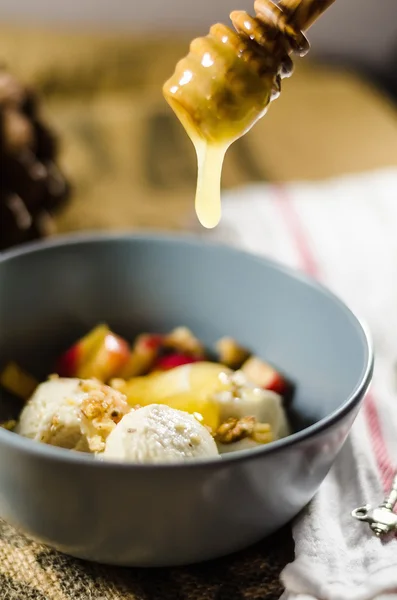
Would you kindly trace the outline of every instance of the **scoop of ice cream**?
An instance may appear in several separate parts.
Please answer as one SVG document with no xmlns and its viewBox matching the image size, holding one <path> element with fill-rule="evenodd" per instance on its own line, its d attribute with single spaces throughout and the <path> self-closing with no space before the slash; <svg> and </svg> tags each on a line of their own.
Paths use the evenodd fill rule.
<svg viewBox="0 0 397 600">
<path fill-rule="evenodd" d="M 19 434 L 37 441 L 64 448 L 87 452 L 99 452 L 104 449 L 106 438 L 120 420 L 130 409 L 124 395 L 109 387 L 93 380 L 82 380 L 75 378 L 52 378 L 38 386 L 35 392 L 22 411 L 20 418 L 15 430 Z"/>
<path fill-rule="evenodd" d="M 250 416 L 254 417 L 258 423 L 266 423 L 270 425 L 275 440 L 284 437 L 290 433 L 289 426 L 283 403 L 282 397 L 274 392 L 259 388 L 249 382 L 241 372 L 236 372 L 228 377 L 230 381 L 230 389 L 226 389 L 214 395 L 214 399 L 218 404 L 220 411 L 220 419 L 222 423 L 232 417 L 240 419 L 240 418 Z"/>
<path fill-rule="evenodd" d="M 218 456 L 217 446 L 208 430 L 191 414 L 171 408 L 166 405 L 152 404 L 131 412 L 123 417 L 120 422 L 108 437 L 103 455 L 104 458 L 136 463 L 164 463 L 183 462 L 192 459 L 209 458 Z"/>
</svg>

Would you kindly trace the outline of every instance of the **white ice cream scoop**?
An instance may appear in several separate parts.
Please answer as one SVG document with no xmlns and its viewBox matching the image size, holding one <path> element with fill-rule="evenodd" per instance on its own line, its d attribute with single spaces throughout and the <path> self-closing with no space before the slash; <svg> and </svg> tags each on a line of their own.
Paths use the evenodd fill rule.
<svg viewBox="0 0 397 600">
<path fill-rule="evenodd" d="M 130 409 L 123 394 L 95 380 L 83 380 L 76 378 L 61 378 L 55 377 L 39 385 L 31 398 L 23 409 L 16 427 L 16 432 L 31 439 L 67 449 L 89 452 L 99 452 L 103 450 L 105 445 L 104 441 L 109 433 Z"/>
<path fill-rule="evenodd" d="M 225 376 L 230 383 L 230 389 L 222 391 L 214 395 L 214 399 L 218 404 L 220 411 L 220 421 L 224 422 L 231 417 L 239 419 L 243 417 L 252 416 L 260 423 L 266 423 L 270 425 L 273 433 L 274 439 L 285 437 L 290 433 L 287 417 L 283 404 L 283 400 L 281 396 L 272 391 L 259 388 L 249 382 L 241 372 L 236 372 L 230 376 Z"/>
<path fill-rule="evenodd" d="M 207 429 L 191 414 L 171 408 L 165 405 L 152 404 L 126 414 L 107 439 L 103 458 L 136 463 L 165 463 L 182 462 L 194 459 L 218 457 L 218 450 L 213 438 Z"/>
</svg>

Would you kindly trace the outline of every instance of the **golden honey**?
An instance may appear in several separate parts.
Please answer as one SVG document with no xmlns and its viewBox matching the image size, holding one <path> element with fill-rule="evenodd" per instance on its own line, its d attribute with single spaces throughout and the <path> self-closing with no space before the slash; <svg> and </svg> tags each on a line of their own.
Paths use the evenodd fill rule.
<svg viewBox="0 0 397 600">
<path fill-rule="evenodd" d="M 204 227 L 213 228 L 219 223 L 221 216 L 221 175 L 224 156 L 229 146 L 248 131 L 265 113 L 270 102 L 280 95 L 281 80 L 291 75 L 293 67 L 290 56 L 293 52 L 303 56 L 309 50 L 309 44 L 301 29 L 307 29 L 322 12 L 332 4 L 334 0 L 282 0 L 278 5 L 269 0 L 256 0 L 254 7 L 256 16 L 252 17 L 244 11 L 233 11 L 230 16 L 235 31 L 222 24 L 213 24 L 207 36 L 192 40 L 187 56 L 177 63 L 174 74 L 163 86 L 163 94 L 184 127 L 196 150 L 198 170 L 195 206 L 198 218 Z"/>
</svg>

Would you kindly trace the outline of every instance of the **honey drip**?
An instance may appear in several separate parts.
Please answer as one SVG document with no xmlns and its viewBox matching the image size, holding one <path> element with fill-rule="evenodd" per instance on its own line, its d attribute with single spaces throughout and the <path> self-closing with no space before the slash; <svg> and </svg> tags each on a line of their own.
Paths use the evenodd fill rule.
<svg viewBox="0 0 397 600">
<path fill-rule="evenodd" d="M 213 228 L 219 223 L 221 216 L 221 174 L 223 161 L 228 146 L 220 146 L 199 141 L 195 144 L 198 166 L 197 183 L 195 203 L 195 208 L 197 216 L 201 224 L 207 228 Z"/>
<path fill-rule="evenodd" d="M 202 225 L 208 228 L 216 227 L 221 217 L 220 187 L 223 158 L 229 146 L 248 131 L 265 113 L 269 103 L 279 96 L 282 79 L 292 74 L 293 66 L 290 54 L 296 53 L 303 57 L 308 51 L 310 46 L 302 30 L 307 29 L 335 0 L 281 0 L 278 5 L 270 0 L 256 0 L 254 6 L 255 18 L 243 11 L 233 11 L 230 16 L 235 31 L 222 24 L 216 24 L 211 27 L 208 35 L 191 41 L 188 55 L 177 63 L 174 74 L 163 86 L 164 96 L 181 122 L 195 147 L 198 165 L 198 174 L 195 207 L 197 215 Z"/>
</svg>

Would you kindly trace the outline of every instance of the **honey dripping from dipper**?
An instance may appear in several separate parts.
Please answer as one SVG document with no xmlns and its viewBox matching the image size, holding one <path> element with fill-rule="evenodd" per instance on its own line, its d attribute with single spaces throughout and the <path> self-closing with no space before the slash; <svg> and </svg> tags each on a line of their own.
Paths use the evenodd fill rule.
<svg viewBox="0 0 397 600">
<path fill-rule="evenodd" d="M 304 57 L 310 47 L 304 32 L 335 0 L 282 0 L 277 4 L 269 0 L 256 0 L 254 6 L 256 16 L 252 17 L 244 11 L 233 11 L 230 16 L 235 31 L 222 24 L 213 24 L 208 35 L 193 40 L 190 45 L 189 54 L 177 63 L 174 75 L 163 85 L 163 94 L 184 127 L 196 150 L 198 169 L 195 208 L 199 220 L 204 227 L 213 228 L 219 223 L 221 216 L 221 174 L 224 157 L 229 146 L 248 131 L 266 112 L 269 103 L 279 96 L 282 79 L 292 74 L 293 66 L 290 54 L 294 53 Z"/>
</svg>

